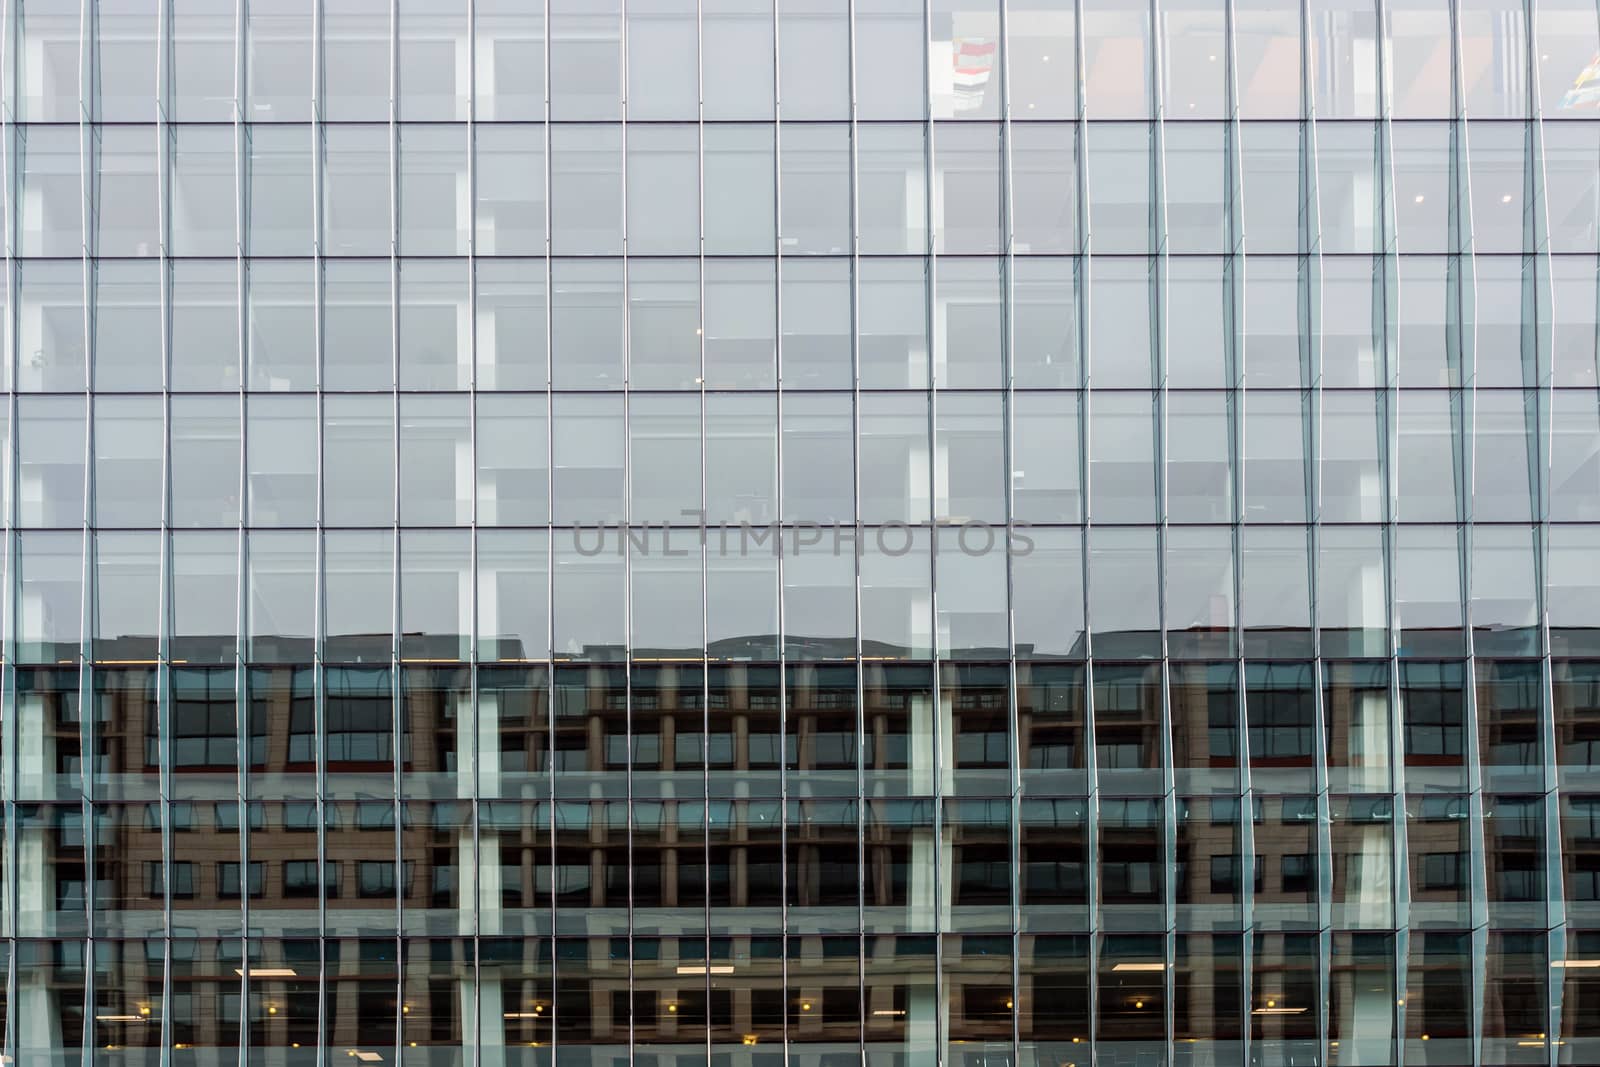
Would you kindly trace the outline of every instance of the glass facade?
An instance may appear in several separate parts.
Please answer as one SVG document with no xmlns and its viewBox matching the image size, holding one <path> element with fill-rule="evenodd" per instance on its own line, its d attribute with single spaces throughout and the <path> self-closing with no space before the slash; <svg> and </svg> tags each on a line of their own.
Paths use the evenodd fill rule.
<svg viewBox="0 0 1600 1067">
<path fill-rule="evenodd" d="M 0 1059 L 26 1067 L 323 1067 L 348 1060 L 432 1067 L 1372 1067 L 1600 1064 L 1600 12 L 1583 0 L 0 0 L 0 517 Z"/>
</svg>

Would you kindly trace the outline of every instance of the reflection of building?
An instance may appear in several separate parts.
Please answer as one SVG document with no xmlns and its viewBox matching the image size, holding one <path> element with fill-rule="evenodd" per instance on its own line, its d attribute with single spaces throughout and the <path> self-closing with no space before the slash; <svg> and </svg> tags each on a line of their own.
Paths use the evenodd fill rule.
<svg viewBox="0 0 1600 1067">
<path fill-rule="evenodd" d="M 1600 1062 L 1600 384 L 1595 0 L 333 0 L 141 3 L 0 0 L 0 1067 L 357 1067 L 1451 1067 Z"/>
</svg>

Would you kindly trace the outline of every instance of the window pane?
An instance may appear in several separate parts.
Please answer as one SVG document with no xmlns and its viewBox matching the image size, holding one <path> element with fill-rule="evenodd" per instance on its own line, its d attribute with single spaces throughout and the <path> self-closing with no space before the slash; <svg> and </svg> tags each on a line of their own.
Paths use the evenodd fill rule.
<svg viewBox="0 0 1600 1067">
<path fill-rule="evenodd" d="M 474 6 L 475 94 L 476 117 L 483 121 L 538 120 L 544 118 L 546 44 L 544 11 L 510 0 L 480 0 Z"/>
<path fill-rule="evenodd" d="M 250 524 L 260 526 L 310 526 L 316 519 L 317 414 L 314 397 L 269 397 L 261 396 L 248 399 L 247 426 L 249 477 Z"/>
<path fill-rule="evenodd" d="M 549 366 L 548 351 L 547 280 L 543 261 L 478 261 L 475 315 L 476 383 L 479 389 L 511 389 L 544 388 L 548 382 Z"/>
<path fill-rule="evenodd" d="M 257 0 L 248 7 L 246 27 L 246 119 L 253 122 L 278 121 L 308 121 L 311 117 L 311 75 L 313 8 L 307 0 Z"/>
<path fill-rule="evenodd" d="M 1001 129 L 998 125 L 941 123 L 934 127 L 934 150 L 933 220 L 936 251 L 958 253 L 991 253 L 1000 251 L 1002 209 L 1000 154 Z"/>
<path fill-rule="evenodd" d="M 549 5 L 551 117 L 564 120 L 620 119 L 623 85 L 622 0 L 551 0 Z"/>
<path fill-rule="evenodd" d="M 322 385 L 329 389 L 389 389 L 394 379 L 393 321 L 391 307 L 392 274 L 389 260 L 324 260 L 322 350 L 323 360 Z"/>
<path fill-rule="evenodd" d="M 473 251 L 478 255 L 542 255 L 546 230 L 545 161 L 544 128 L 531 125 L 482 125 L 475 128 L 476 238 Z"/>
<path fill-rule="evenodd" d="M 179 260 L 172 263 L 171 286 L 171 379 L 174 390 L 237 389 L 240 383 L 239 324 L 238 297 L 239 286 L 238 267 L 234 261 Z"/>
<path fill-rule="evenodd" d="M 240 437 L 239 400 L 227 397 L 178 396 L 171 399 L 171 456 L 170 485 L 173 526 L 225 526 L 238 524 L 240 516 Z"/>
<path fill-rule="evenodd" d="M 248 249 L 251 255 L 311 255 L 313 248 L 313 226 L 314 212 L 312 136 L 310 126 L 288 126 L 280 128 L 253 124 L 246 132 L 246 149 L 248 164 Z"/>
<path fill-rule="evenodd" d="M 159 527 L 162 523 L 163 412 L 160 397 L 97 397 L 94 408 L 95 486 L 95 524 L 100 527 Z"/>
<path fill-rule="evenodd" d="M 459 0 L 404 0 L 398 5 L 396 34 L 398 51 L 399 117 L 405 121 L 458 121 L 467 119 L 469 87 L 467 83 L 467 5 Z"/>
<path fill-rule="evenodd" d="M 471 318 L 468 312 L 468 280 L 466 264 L 460 261 L 403 260 L 400 265 L 399 282 L 400 386 L 404 389 L 467 389 L 472 382 Z"/>
<path fill-rule="evenodd" d="M 667 125 L 630 127 L 627 140 L 627 238 L 630 254 L 690 254 L 699 247 L 699 200 L 698 129 L 692 125 Z"/>
<path fill-rule="evenodd" d="M 390 133 L 387 127 L 326 125 L 322 127 L 324 167 L 322 241 L 325 256 L 384 255 L 391 251 Z"/>
<path fill-rule="evenodd" d="M 155 256 L 158 252 L 159 190 L 156 153 L 159 146 L 152 126 L 102 127 L 96 127 L 93 136 L 95 253 L 106 256 Z"/>
<path fill-rule="evenodd" d="M 702 41 L 701 95 L 704 101 L 707 119 L 771 119 L 773 115 L 774 6 L 762 0 L 702 0 L 700 7 L 700 29 Z"/>
<path fill-rule="evenodd" d="M 616 126 L 567 125 L 551 127 L 551 162 L 552 248 L 556 254 L 615 254 L 621 252 L 623 231 L 621 205 L 623 201 L 621 128 Z"/>
<path fill-rule="evenodd" d="M 779 159 L 783 189 L 779 230 L 783 254 L 815 253 L 840 254 L 850 251 L 851 201 L 849 126 L 842 124 L 815 125 L 785 124 L 779 132 Z"/>
<path fill-rule="evenodd" d="M 394 515 L 394 453 L 393 402 L 388 396 L 328 396 L 323 404 L 323 517 L 331 525 L 391 525 Z"/>
<path fill-rule="evenodd" d="M 236 111 L 235 63 L 236 7 L 230 0 L 174 0 L 170 13 L 171 25 L 170 116 L 180 122 L 231 121 Z"/>
<path fill-rule="evenodd" d="M 69 397 L 23 397 L 17 399 L 18 519 L 23 526 L 76 528 L 84 522 L 86 420 L 84 399 Z"/>
<path fill-rule="evenodd" d="M 218 126 L 181 126 L 172 128 L 172 195 L 171 226 L 173 254 L 183 256 L 234 256 L 238 245 L 236 203 L 235 141 L 232 129 Z"/>
<path fill-rule="evenodd" d="M 406 255 L 463 255 L 467 252 L 469 201 L 466 132 L 459 126 L 406 125 L 400 126 L 399 143 L 400 251 Z"/>
<path fill-rule="evenodd" d="M 471 466 L 470 402 L 467 396 L 408 396 L 401 396 L 399 444 L 400 478 L 400 521 L 407 525 L 430 526 L 465 525 L 472 520 L 472 480 L 467 476 Z"/>
<path fill-rule="evenodd" d="M 549 480 L 548 456 L 548 416 L 544 402 L 530 403 L 527 397 L 486 395 L 478 397 L 476 421 L 477 489 L 477 522 L 482 525 L 540 525 L 547 521 Z"/>
<path fill-rule="evenodd" d="M 557 260 L 552 263 L 552 383 L 556 389 L 590 388 L 621 389 L 624 377 L 624 320 L 622 264 L 620 260 Z"/>
<path fill-rule="evenodd" d="M 336 121 L 381 121 L 389 116 L 391 6 L 384 0 L 331 0 L 322 6 L 323 60 L 322 119 Z"/>
<path fill-rule="evenodd" d="M 627 20 L 627 110 L 629 120 L 695 119 L 701 97 L 699 73 L 699 14 L 696 0 L 633 0 L 625 5 Z"/>
<path fill-rule="evenodd" d="M 317 355 L 314 312 L 315 276 L 311 262 L 257 260 L 249 262 L 247 277 L 249 388 L 277 391 L 313 389 L 317 375 Z"/>
</svg>

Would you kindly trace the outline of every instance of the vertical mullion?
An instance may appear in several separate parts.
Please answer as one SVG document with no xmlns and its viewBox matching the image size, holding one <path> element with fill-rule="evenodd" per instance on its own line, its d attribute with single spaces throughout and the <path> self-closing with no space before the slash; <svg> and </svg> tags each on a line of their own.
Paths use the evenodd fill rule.
<svg viewBox="0 0 1600 1067">
<path fill-rule="evenodd" d="M 859 123 L 859 48 L 857 26 L 857 0 L 846 0 L 848 8 L 849 124 L 849 241 L 851 301 L 851 399 L 852 519 L 858 539 L 862 535 L 860 478 L 861 464 L 861 350 Z M 861 553 L 858 545 L 853 552 L 853 581 L 854 633 L 853 666 L 856 685 L 856 758 L 857 768 L 856 815 L 859 828 L 857 850 L 858 873 L 865 874 L 868 853 L 866 843 L 867 807 L 865 757 L 866 729 L 864 667 L 862 662 Z M 863 876 L 859 884 L 855 933 L 858 940 L 858 968 L 860 1025 L 857 1032 L 859 1062 L 865 1063 L 867 941 L 864 926 L 866 887 Z M 782 594 L 786 608 L 787 589 Z"/>
<path fill-rule="evenodd" d="M 0 811 L 4 811 L 0 834 L 5 851 L 0 863 L 0 937 L 10 938 L 7 965 L 0 981 L 9 1005 L 19 1002 L 15 963 L 17 924 L 17 836 L 16 823 L 17 746 L 16 683 L 15 679 L 16 565 L 15 508 L 17 411 L 13 389 L 16 311 L 15 256 L 16 207 L 18 184 L 14 171 L 16 126 L 12 107 L 16 89 L 16 51 L 17 0 L 0 0 L 0 243 L 0 264 L 4 301 L 0 311 L 0 381 L 5 387 L 4 465 L 0 467 L 0 521 L 5 541 L 0 547 L 0 721 Z M 17 1029 L 15 1012 L 9 1012 L 0 1030 L 0 1050 L 15 1056 Z"/>
<path fill-rule="evenodd" d="M 942 749 L 944 712 L 938 636 L 938 430 L 939 391 L 943 386 L 936 359 L 939 241 L 936 235 L 934 197 L 940 185 L 936 170 L 936 134 L 931 79 L 933 0 L 924 0 L 921 83 L 922 121 L 925 125 L 924 201 L 925 309 L 928 367 L 924 384 L 928 395 L 926 434 L 929 517 L 927 574 L 930 594 L 926 624 L 930 626 L 931 694 L 930 706 L 932 821 L 929 855 L 933 858 L 932 887 L 932 930 L 934 937 L 934 1005 L 935 1033 L 934 1066 L 944 1067 L 948 1059 L 950 1015 L 947 1005 L 945 875 L 942 864 L 946 767 Z"/>
<path fill-rule="evenodd" d="M 245 650 L 248 638 L 246 605 L 248 596 L 246 543 L 250 511 L 248 401 L 250 354 L 248 325 L 247 200 L 248 186 L 246 177 L 248 129 L 244 122 L 243 102 L 247 91 L 247 62 L 248 0 L 235 0 L 234 78 L 235 92 L 232 135 L 235 198 L 236 336 L 240 362 L 237 413 L 240 427 L 239 514 L 235 535 L 234 646 L 232 660 L 235 717 L 234 745 L 238 764 L 234 778 L 234 802 L 237 820 L 240 899 L 238 939 L 242 972 L 248 972 L 250 919 L 250 815 L 248 803 L 249 733 L 248 679 Z M 250 1043 L 249 1010 L 244 973 L 236 985 L 239 997 L 237 1067 L 247 1067 Z"/>
<path fill-rule="evenodd" d="M 314 760 L 316 792 L 315 805 L 317 852 L 318 945 L 319 969 L 317 986 L 318 1060 L 325 1063 L 329 1052 L 332 1021 L 329 1017 L 326 884 L 327 846 L 326 686 L 324 656 L 326 622 L 325 538 L 326 400 L 324 394 L 326 349 L 324 231 L 325 224 L 326 146 L 323 99 L 325 88 L 326 21 L 325 0 L 312 0 L 312 62 L 311 66 L 313 215 L 314 325 L 316 344 L 316 406 L 317 424 L 315 524 L 313 550 L 314 617 L 311 667 L 313 694 Z"/>
<path fill-rule="evenodd" d="M 1086 856 L 1099 852 L 1099 794 L 1094 702 L 1094 620 L 1091 614 L 1091 563 L 1093 518 L 1090 465 L 1092 392 L 1089 357 L 1091 303 L 1088 289 L 1092 272 L 1092 237 L 1089 208 L 1090 183 L 1087 157 L 1089 141 L 1084 0 L 1074 0 L 1075 146 L 1077 269 L 1074 274 L 1079 411 L 1078 459 L 1082 506 L 1080 553 L 1085 660 L 1083 684 L 1084 742 L 1087 796 L 1084 807 L 1084 835 Z M 1098 863 L 1085 863 L 1087 957 L 1086 962 L 1088 1054 L 1093 1057 L 1098 1046 L 1098 966 L 1100 933 L 1099 902 L 1100 871 Z"/>
<path fill-rule="evenodd" d="M 172 228 L 174 185 L 172 176 L 176 137 L 172 124 L 173 63 L 176 46 L 173 0 L 158 0 L 158 18 L 156 140 L 157 182 L 157 247 L 160 260 L 164 333 L 162 349 L 165 387 L 163 391 L 163 502 L 159 535 L 157 663 L 155 669 L 158 751 L 159 810 L 161 817 L 164 938 L 162 944 L 163 955 L 161 1031 L 160 1064 L 170 1064 L 173 1038 L 172 983 L 173 876 L 176 868 L 173 858 L 171 755 L 170 625 L 173 477 L 172 473 L 173 437 L 172 392 L 175 385 L 172 366 Z"/>
<path fill-rule="evenodd" d="M 1011 870 L 1008 886 L 1010 896 L 1008 940 L 1010 954 L 1009 999 L 1011 1063 L 1021 1064 L 1021 1039 L 1019 1023 L 1021 1000 L 1020 833 L 1021 798 L 1020 729 L 1014 608 L 1015 598 L 1015 577 L 1011 546 L 1015 512 L 1014 441 L 1015 376 L 1013 366 L 1015 218 L 1010 91 L 1010 50 L 1007 0 L 997 0 L 998 27 L 997 38 L 1001 126 L 1001 254 L 1000 265 L 1002 406 L 1001 413 L 1005 539 L 1006 675 L 1006 729 L 1008 740 L 1007 852 Z"/>
<path fill-rule="evenodd" d="M 92 784 L 94 778 L 91 643 L 95 613 L 93 503 L 93 398 L 86 373 L 82 408 L 85 417 L 84 446 L 84 485 L 82 514 L 79 672 L 80 752 L 86 755 L 79 766 L 80 808 L 84 854 L 86 938 L 83 943 L 85 1015 L 82 1026 L 84 1055 L 89 1055 L 94 1041 L 96 899 L 95 870 L 95 827 Z M 95 225 L 98 189 L 94 129 L 90 121 L 93 104 L 92 0 L 81 0 L 78 25 L 79 136 L 82 216 L 81 275 L 84 338 L 92 338 L 91 294 L 97 229 Z M 165 328 L 163 324 L 161 349 L 165 351 Z M 166 307 L 163 277 L 162 308 Z"/>
<path fill-rule="evenodd" d="M 391 770 L 391 795 L 388 799 L 392 814 L 391 860 L 395 874 L 395 891 L 390 903 L 395 929 L 391 936 L 395 949 L 396 970 L 391 1050 L 396 1064 L 401 1060 L 403 1045 L 405 966 L 409 941 L 401 935 L 404 912 L 404 825 L 406 814 L 400 798 L 403 694 L 401 653 L 398 633 L 401 608 L 401 571 L 403 563 L 399 497 L 402 420 L 400 389 L 400 254 L 400 73 L 399 68 L 400 0 L 389 0 L 388 47 L 388 123 L 390 223 L 389 246 L 390 268 L 391 405 L 390 560 L 389 667 Z"/>
<path fill-rule="evenodd" d="M 1149 146 L 1146 282 L 1149 305 L 1152 401 L 1151 424 L 1158 544 L 1158 606 L 1161 638 L 1159 738 L 1162 785 L 1160 808 L 1163 879 L 1162 984 L 1162 1043 L 1171 1048 L 1175 1026 L 1174 998 L 1177 918 L 1175 895 L 1177 804 L 1172 708 L 1172 669 L 1165 596 L 1169 542 L 1166 414 L 1169 409 L 1167 374 L 1166 282 L 1169 269 L 1165 188 L 1165 97 L 1161 0 L 1150 0 L 1148 9 L 1150 67 L 1148 85 L 1151 113 L 1147 142 Z"/>
<path fill-rule="evenodd" d="M 627 933 L 630 1004 L 628 1015 L 629 1062 L 636 1056 L 637 1026 L 631 1000 L 636 975 L 634 830 L 635 826 L 634 754 L 633 633 L 633 551 L 631 545 L 633 462 L 631 406 L 633 393 L 631 380 L 632 334 L 629 310 L 631 298 L 630 273 L 630 228 L 628 224 L 629 189 L 628 80 L 630 53 L 629 0 L 621 0 L 617 26 L 620 45 L 620 108 L 619 112 L 621 189 L 621 246 L 622 326 L 624 359 L 622 401 L 622 438 L 624 462 L 622 520 L 618 527 L 619 547 L 623 563 L 623 662 L 625 702 L 626 802 L 624 813 L 628 863 Z M 553 451 L 551 455 L 552 485 L 555 467 Z M 707 816 L 702 812 L 702 827 Z"/>
<path fill-rule="evenodd" d="M 456 743 L 471 765 L 457 773 L 467 775 L 464 783 L 458 779 L 455 795 L 460 798 L 465 784 L 465 809 L 468 814 L 473 896 L 470 901 L 458 900 L 458 908 L 469 908 L 471 936 L 465 945 L 466 957 L 460 962 L 470 975 L 471 993 L 457 996 L 457 1001 L 470 1003 L 470 1017 L 462 1019 L 463 1067 L 479 1067 L 483 1061 L 481 956 L 483 873 L 481 816 L 479 691 L 478 662 L 480 658 L 479 593 L 478 471 L 479 467 L 477 315 L 477 151 L 476 128 L 477 100 L 477 0 L 467 0 L 463 32 L 466 68 L 465 118 L 466 154 L 467 345 L 468 454 L 471 472 L 468 530 L 467 706 L 457 720 L 469 723 L 465 740 Z M 539 806 L 535 806 L 534 832 L 537 836 Z M 539 950 L 535 938 L 534 961 L 536 971 Z M 499 1047 L 504 1047 L 504 1020 Z M 397 619 L 397 632 L 404 631 Z M 397 750 L 397 764 L 403 754 Z"/>
<path fill-rule="evenodd" d="M 1533 321 L 1535 329 L 1522 328 L 1523 423 L 1529 463 L 1534 542 L 1534 577 L 1538 624 L 1540 743 L 1544 798 L 1544 867 L 1546 926 L 1551 932 L 1546 958 L 1551 961 L 1567 957 L 1565 937 L 1569 918 L 1563 882 L 1565 842 L 1562 831 L 1559 780 L 1556 764 L 1557 736 L 1554 723 L 1551 651 L 1545 592 L 1548 563 L 1550 441 L 1547 414 L 1553 407 L 1553 346 L 1550 339 L 1553 307 L 1548 210 L 1546 200 L 1543 126 L 1544 104 L 1540 94 L 1537 3 L 1523 0 L 1525 61 L 1529 120 L 1524 140 L 1525 180 L 1523 211 L 1523 322 Z M 1546 1052 L 1549 1067 L 1558 1063 L 1563 1032 L 1564 970 L 1550 969 L 1547 989 Z"/>
<path fill-rule="evenodd" d="M 560 1013 L 563 1006 L 556 994 L 561 972 L 556 867 L 556 840 L 560 819 L 555 783 L 557 757 L 556 734 L 558 689 L 556 685 L 554 584 L 555 548 L 553 475 L 554 467 L 553 344 L 552 307 L 553 291 L 552 230 L 553 224 L 551 106 L 552 0 L 539 0 L 543 21 L 543 68 L 541 121 L 544 200 L 543 233 L 543 268 L 545 379 L 544 385 L 546 486 L 544 567 L 546 640 L 540 655 L 544 661 L 545 709 L 547 732 L 548 857 L 552 872 L 550 896 L 551 966 L 550 974 L 551 1008 L 550 1030 L 552 1063 L 560 1054 Z M 474 82 L 474 113 L 477 86 Z M 480 999 L 479 1016 L 484 1012 Z"/>
<path fill-rule="evenodd" d="M 790 877 L 788 844 L 790 835 L 788 726 L 790 689 L 786 645 L 781 527 L 783 512 L 783 412 L 785 352 L 784 348 L 783 253 L 781 235 L 782 201 L 782 73 L 780 0 L 771 0 L 772 29 L 773 87 L 773 193 L 774 333 L 776 339 L 773 400 L 774 494 L 772 514 L 778 532 L 774 535 L 779 551 L 774 567 L 778 704 L 779 799 L 778 804 L 780 896 L 780 928 L 779 932 L 781 1029 L 784 1050 L 792 1048 L 789 1021 L 789 883 Z M 724 525 L 719 517 L 719 554 L 726 556 Z M 709 601 L 706 623 L 709 634 Z M 702 167 L 701 185 L 703 198 L 704 180 Z M 702 549 L 709 561 L 709 548 Z"/>
</svg>

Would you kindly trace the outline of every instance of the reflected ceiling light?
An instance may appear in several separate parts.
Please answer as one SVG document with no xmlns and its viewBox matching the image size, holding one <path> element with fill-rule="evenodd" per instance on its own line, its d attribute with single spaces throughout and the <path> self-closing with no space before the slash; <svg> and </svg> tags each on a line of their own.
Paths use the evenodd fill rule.
<svg viewBox="0 0 1600 1067">
<path fill-rule="evenodd" d="M 369 1051 L 354 1051 L 353 1054 L 355 1058 L 363 1062 L 382 1062 L 383 1058 L 380 1053 Z"/>
<path fill-rule="evenodd" d="M 1305 1007 L 1265 1007 L 1254 1009 L 1252 1014 L 1259 1015 L 1281 1015 L 1300 1014 L 1309 1010 Z"/>
<path fill-rule="evenodd" d="M 1510 203 L 1512 200 L 1512 196 L 1509 194 L 1504 194 L 1501 198 L 1501 203 Z"/>
<path fill-rule="evenodd" d="M 502 1015 L 506 1019 L 536 1019 L 541 1017 L 538 1012 L 530 1011 L 525 1011 L 521 1012 L 507 1012 Z"/>
<path fill-rule="evenodd" d="M 254 978 L 278 978 L 297 977 L 296 972 L 291 968 L 249 968 L 247 972 L 245 969 L 234 969 L 237 975 Z"/>
<path fill-rule="evenodd" d="M 877 1009 L 872 1012 L 873 1016 L 886 1017 L 904 1017 L 907 1013 L 905 1009 Z"/>
<path fill-rule="evenodd" d="M 1125 962 L 1116 964 L 1112 968 L 1112 972 L 1163 972 L 1166 968 L 1166 964 L 1161 962 Z"/>
<path fill-rule="evenodd" d="M 1554 960 L 1550 963 L 1553 968 L 1584 969 L 1593 969 L 1600 968 L 1600 957 L 1591 959 L 1574 959 Z"/>
<path fill-rule="evenodd" d="M 708 967 L 704 965 L 679 965 L 676 969 L 677 975 L 728 975 L 734 973 L 734 967 L 730 965 L 713 965 Z"/>
<path fill-rule="evenodd" d="M 1414 202 L 1419 204 L 1424 202 L 1425 198 L 1423 194 L 1419 194 L 1414 197 Z"/>
<path fill-rule="evenodd" d="M 95 1017 L 96 1021 L 103 1022 L 141 1022 L 145 1021 L 142 1017 L 136 1014 L 97 1014 Z"/>
</svg>

